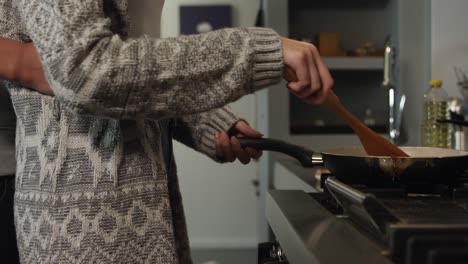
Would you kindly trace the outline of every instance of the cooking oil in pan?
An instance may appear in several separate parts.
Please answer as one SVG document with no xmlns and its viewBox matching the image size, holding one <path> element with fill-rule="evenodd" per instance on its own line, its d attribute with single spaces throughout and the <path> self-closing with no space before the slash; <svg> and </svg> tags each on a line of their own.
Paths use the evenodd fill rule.
<svg viewBox="0 0 468 264">
<path fill-rule="evenodd" d="M 437 122 L 437 119 L 449 119 L 450 115 L 448 105 L 448 95 L 441 87 L 441 81 L 433 80 L 431 83 L 431 87 L 425 96 L 424 111 L 424 118 L 422 132 L 422 142 L 424 146 L 432 147 L 449 148 L 451 147 L 451 127 L 449 124 Z"/>
</svg>

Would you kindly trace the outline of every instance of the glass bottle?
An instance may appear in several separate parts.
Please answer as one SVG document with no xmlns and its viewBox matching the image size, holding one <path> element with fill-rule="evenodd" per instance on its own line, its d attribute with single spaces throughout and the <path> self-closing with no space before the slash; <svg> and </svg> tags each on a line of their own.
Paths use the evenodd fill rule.
<svg viewBox="0 0 468 264">
<path fill-rule="evenodd" d="M 429 147 L 451 148 L 451 127 L 449 124 L 436 122 L 439 119 L 445 120 L 450 118 L 449 105 L 448 103 L 449 97 L 446 91 L 442 87 L 442 81 L 438 80 L 430 80 L 430 87 L 424 96 L 424 116 L 422 132 L 422 145 Z"/>
</svg>

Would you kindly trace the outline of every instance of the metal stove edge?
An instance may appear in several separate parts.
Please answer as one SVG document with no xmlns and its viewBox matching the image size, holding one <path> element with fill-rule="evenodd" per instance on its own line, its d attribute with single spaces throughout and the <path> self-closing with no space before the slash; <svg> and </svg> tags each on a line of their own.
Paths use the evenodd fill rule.
<svg viewBox="0 0 468 264">
<path fill-rule="evenodd" d="M 394 263 L 386 256 L 383 248 L 356 229 L 347 220 L 338 218 L 326 210 L 308 194 L 302 191 L 292 190 L 271 190 L 268 195 L 266 205 L 266 217 L 279 243 L 284 251 L 289 263 L 293 264 L 312 263 L 324 264 L 345 263 L 376 263 L 389 264 Z"/>
</svg>

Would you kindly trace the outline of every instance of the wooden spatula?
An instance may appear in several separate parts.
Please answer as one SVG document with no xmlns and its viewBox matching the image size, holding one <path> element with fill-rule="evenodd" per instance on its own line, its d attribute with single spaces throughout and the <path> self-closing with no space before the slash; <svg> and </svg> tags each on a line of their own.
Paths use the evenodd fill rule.
<svg viewBox="0 0 468 264">
<path fill-rule="evenodd" d="M 359 138 L 364 148 L 368 155 L 377 156 L 404 157 L 408 157 L 408 155 L 396 146 L 385 139 L 376 133 L 361 122 L 354 116 L 344 108 L 335 93 L 331 90 L 330 90 L 325 100 L 325 105 L 331 110 L 337 114 L 352 128 Z M 286 68 L 285 75 L 286 80 L 291 81 L 297 81 L 296 74 L 290 68 Z"/>
<path fill-rule="evenodd" d="M 325 101 L 325 104 L 328 108 L 336 113 L 352 128 L 359 138 L 364 148 L 368 155 L 377 156 L 406 157 L 409 156 L 399 148 L 382 137 L 361 122 L 354 116 L 343 107 L 335 93 L 330 90 Z"/>
</svg>

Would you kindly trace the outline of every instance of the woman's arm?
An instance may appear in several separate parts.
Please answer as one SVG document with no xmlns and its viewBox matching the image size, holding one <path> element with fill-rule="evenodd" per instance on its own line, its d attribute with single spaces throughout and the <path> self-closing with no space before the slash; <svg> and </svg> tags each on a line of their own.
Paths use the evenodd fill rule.
<svg viewBox="0 0 468 264">
<path fill-rule="evenodd" d="M 306 102 L 313 103 L 321 103 L 334 82 L 314 46 L 287 39 L 281 39 L 271 30 L 262 28 L 228 29 L 198 35 L 167 39 L 156 39 L 145 37 L 137 39 L 124 39 L 111 30 L 111 20 L 104 15 L 103 0 L 86 0 L 82 1 L 66 0 L 59 1 L 34 0 L 16 2 L 26 32 L 36 45 L 48 80 L 54 92 L 63 105 L 77 112 L 121 118 L 133 118 L 137 117 L 156 118 L 178 116 L 202 112 L 219 107 L 242 96 L 279 81 L 283 70 L 283 62 L 296 73 L 299 81 L 288 84 L 291 91 Z"/>
<path fill-rule="evenodd" d="M 111 31 L 111 20 L 105 17 L 102 2 L 95 0 L 76 1 L 72 0 L 52 1 L 35 0 L 31 1 L 18 1 L 21 18 L 39 53 L 46 75 L 55 95 L 65 107 L 80 113 L 108 116 L 118 118 L 133 118 L 137 117 L 154 118 L 178 116 L 202 112 L 219 107 L 240 97 L 280 80 L 283 68 L 280 38 L 272 30 L 255 28 L 245 29 L 229 29 L 198 35 L 167 39 L 156 39 L 145 37 L 137 39 L 124 39 Z"/>
</svg>

